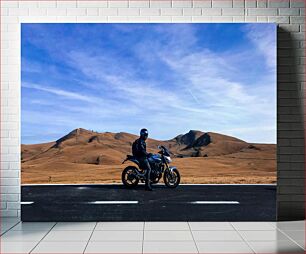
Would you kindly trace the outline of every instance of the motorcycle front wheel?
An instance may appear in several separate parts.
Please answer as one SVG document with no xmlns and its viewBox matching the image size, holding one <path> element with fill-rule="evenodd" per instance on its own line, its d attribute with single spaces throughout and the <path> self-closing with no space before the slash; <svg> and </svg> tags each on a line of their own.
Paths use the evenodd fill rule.
<svg viewBox="0 0 306 254">
<path fill-rule="evenodd" d="M 163 179 L 166 186 L 170 188 L 175 188 L 179 185 L 180 181 L 180 174 L 178 170 L 173 168 L 172 173 L 168 170 L 165 171 Z"/>
<path fill-rule="evenodd" d="M 129 166 L 125 168 L 122 173 L 122 181 L 123 185 L 129 188 L 131 188 L 137 186 L 139 182 L 139 178 L 137 176 L 137 168 L 133 166 Z"/>
</svg>

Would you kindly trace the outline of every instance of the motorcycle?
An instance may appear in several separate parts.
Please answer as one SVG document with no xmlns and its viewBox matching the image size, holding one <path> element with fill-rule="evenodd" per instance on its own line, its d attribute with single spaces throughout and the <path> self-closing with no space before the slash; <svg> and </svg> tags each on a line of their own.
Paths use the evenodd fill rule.
<svg viewBox="0 0 306 254">
<path fill-rule="evenodd" d="M 180 174 L 177 168 L 169 165 L 172 161 L 170 157 L 170 154 L 167 148 L 163 146 L 158 146 L 159 151 L 158 154 L 151 154 L 148 158 L 151 168 L 151 173 L 150 175 L 151 183 L 158 183 L 162 177 L 164 182 L 167 187 L 171 188 L 175 188 L 179 185 L 180 181 Z M 146 178 L 146 170 L 142 169 L 139 162 L 135 157 L 131 155 L 127 155 L 126 159 L 122 163 L 123 165 L 126 161 L 130 161 L 136 164 L 138 166 L 128 166 L 123 170 L 122 175 L 122 182 L 126 187 L 130 188 L 134 187 L 138 185 L 139 181 L 145 182 Z"/>
</svg>

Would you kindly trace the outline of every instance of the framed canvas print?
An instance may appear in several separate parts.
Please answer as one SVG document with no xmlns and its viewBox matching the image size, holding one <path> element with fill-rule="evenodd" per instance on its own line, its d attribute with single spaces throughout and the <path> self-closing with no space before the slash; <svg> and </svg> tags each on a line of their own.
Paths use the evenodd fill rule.
<svg viewBox="0 0 306 254">
<path fill-rule="evenodd" d="M 194 23 L 186 24 L 88 24 L 42 23 L 38 24 L 22 24 L 21 42 L 22 46 L 22 143 L 21 147 L 22 189 L 22 221 L 29 221 L 195 221 L 275 221 L 276 205 L 276 25 L 263 23 L 249 24 Z"/>
</svg>

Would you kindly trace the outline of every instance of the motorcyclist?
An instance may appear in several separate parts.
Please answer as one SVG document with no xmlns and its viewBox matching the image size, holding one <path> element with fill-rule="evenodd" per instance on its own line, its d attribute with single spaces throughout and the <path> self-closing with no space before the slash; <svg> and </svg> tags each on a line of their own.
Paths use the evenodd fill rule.
<svg viewBox="0 0 306 254">
<path fill-rule="evenodd" d="M 146 174 L 145 189 L 151 191 L 152 191 L 150 176 L 151 174 L 151 169 L 150 164 L 148 160 L 148 158 L 151 154 L 146 152 L 146 142 L 145 142 L 148 137 L 148 130 L 146 129 L 141 129 L 140 131 L 140 135 L 139 139 L 135 140 L 132 146 L 132 150 L 133 154 L 139 162 L 142 169 L 146 170 Z"/>
</svg>

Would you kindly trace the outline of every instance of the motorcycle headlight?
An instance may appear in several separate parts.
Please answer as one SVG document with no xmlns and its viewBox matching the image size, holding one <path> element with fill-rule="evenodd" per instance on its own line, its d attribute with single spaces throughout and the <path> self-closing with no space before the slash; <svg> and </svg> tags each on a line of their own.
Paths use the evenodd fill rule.
<svg viewBox="0 0 306 254">
<path fill-rule="evenodd" d="M 165 160 L 166 158 L 167 163 L 171 163 L 172 161 L 170 157 L 171 156 L 165 156 Z"/>
</svg>

